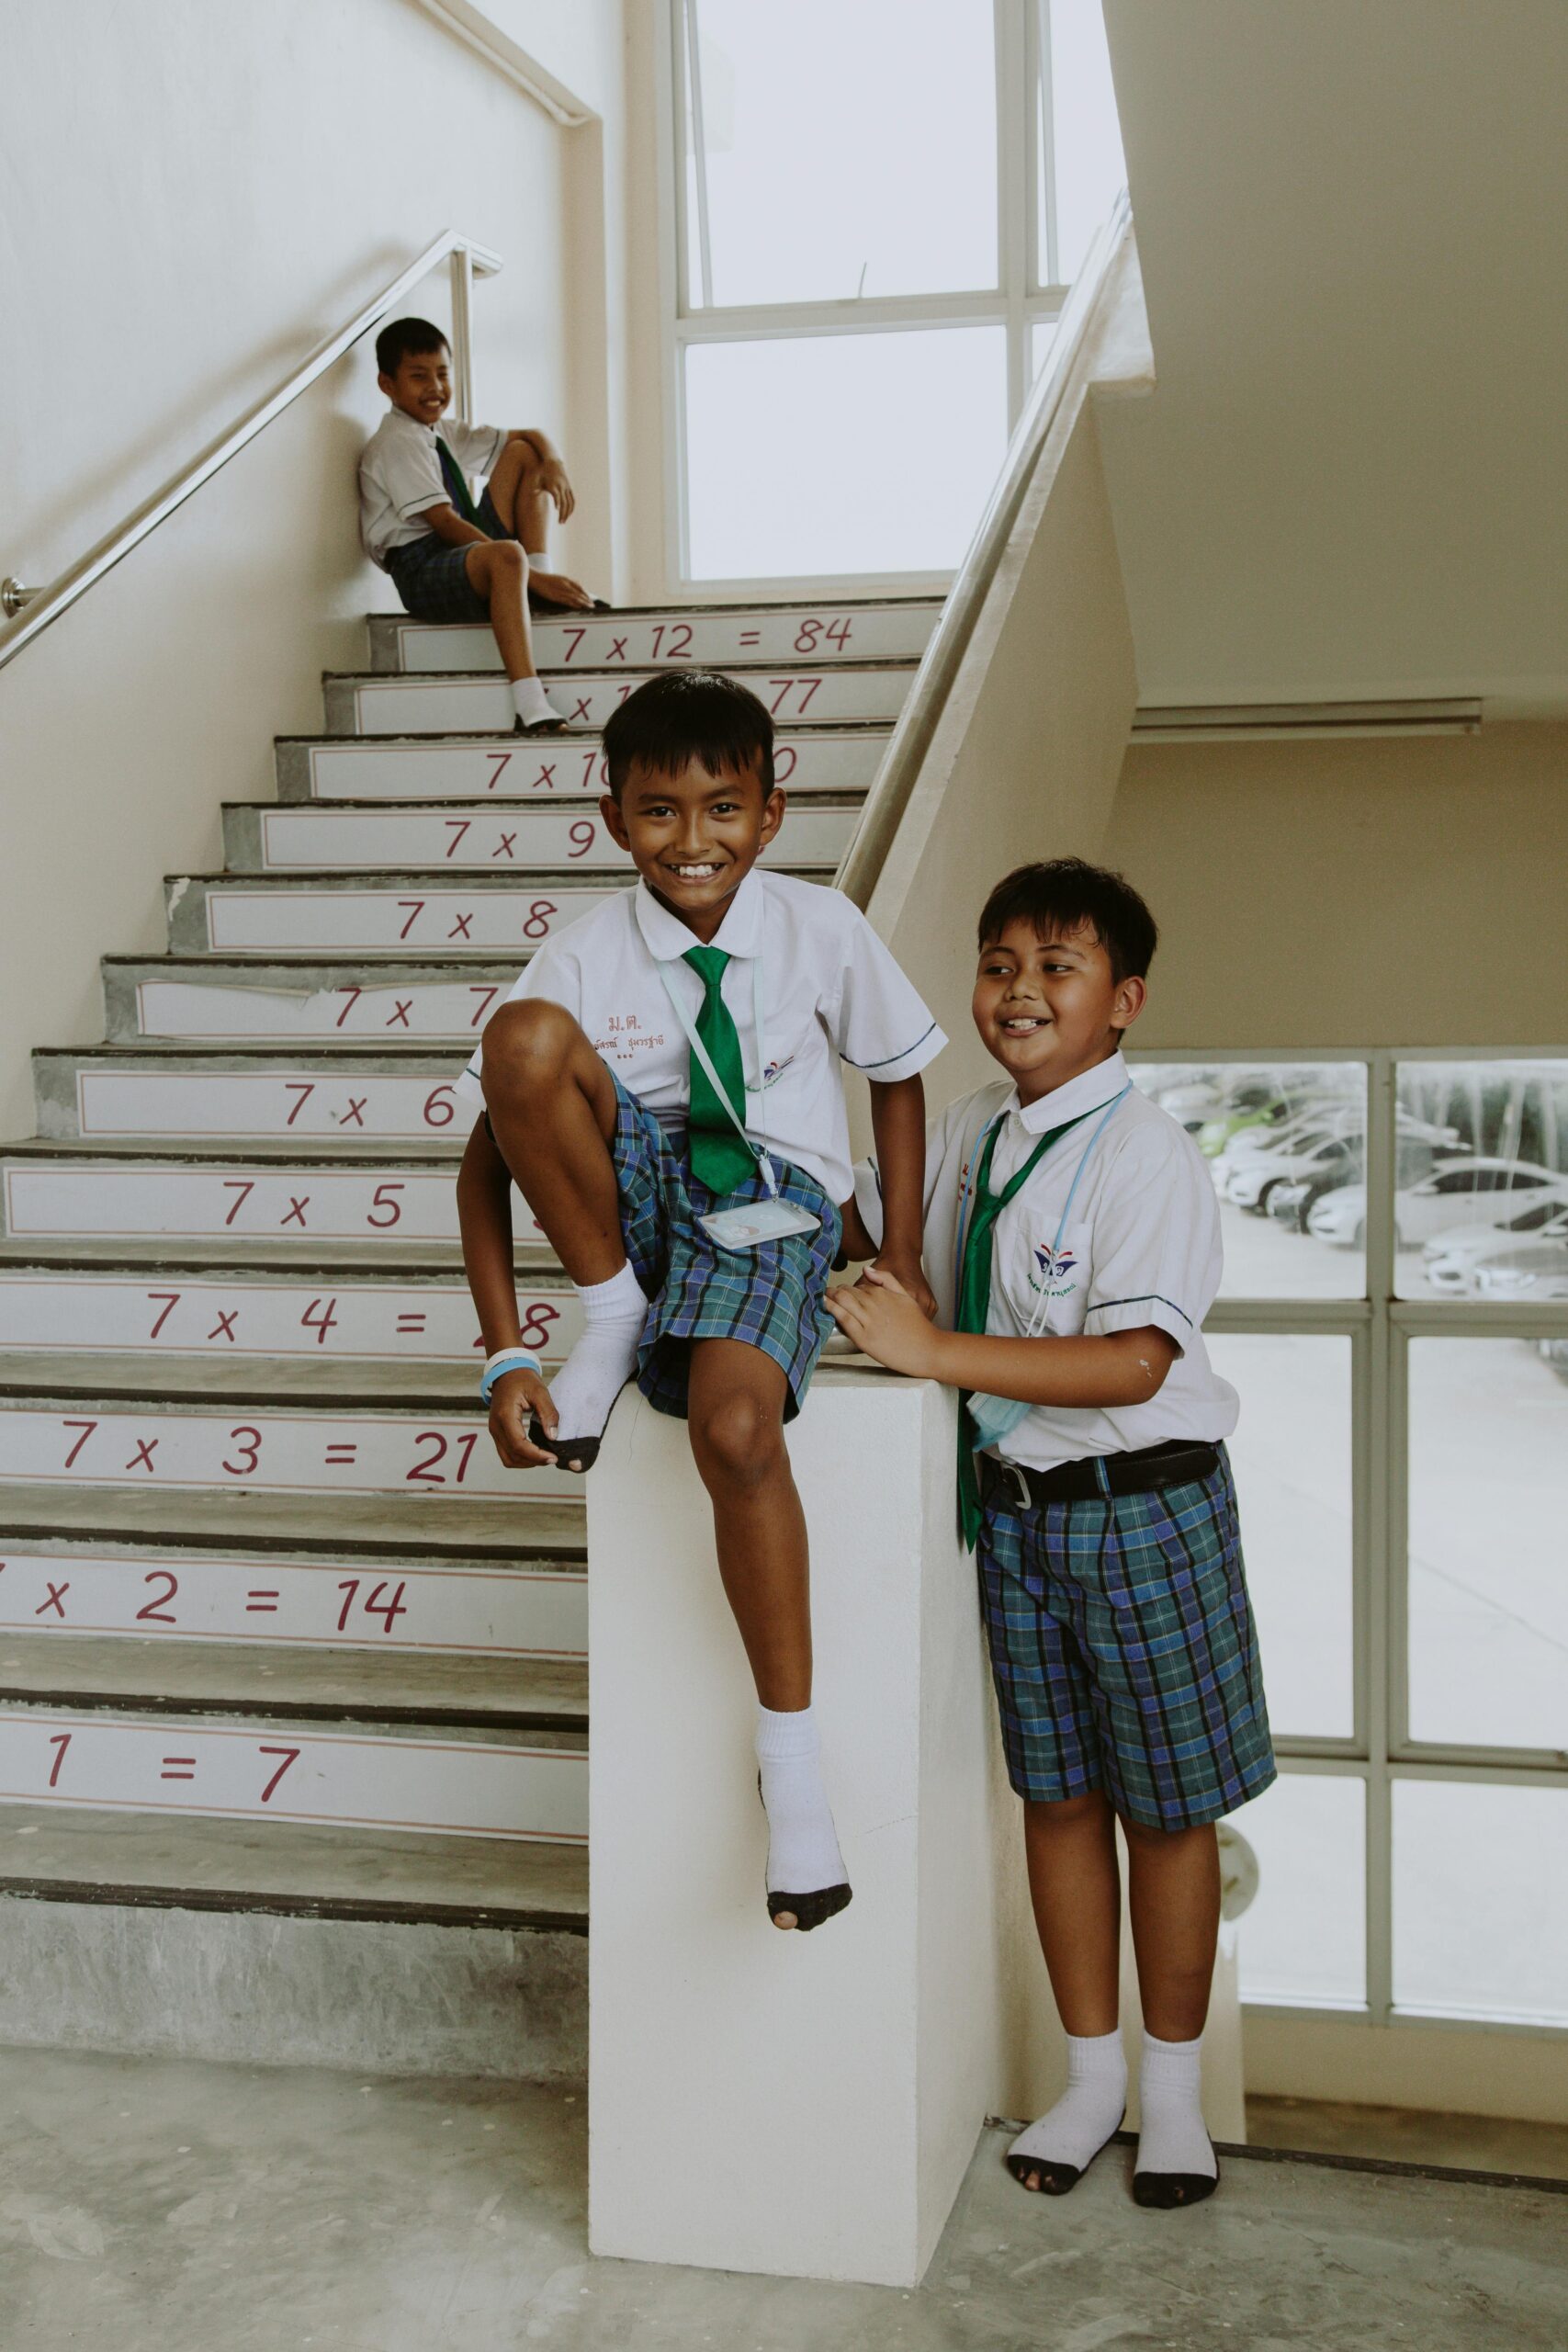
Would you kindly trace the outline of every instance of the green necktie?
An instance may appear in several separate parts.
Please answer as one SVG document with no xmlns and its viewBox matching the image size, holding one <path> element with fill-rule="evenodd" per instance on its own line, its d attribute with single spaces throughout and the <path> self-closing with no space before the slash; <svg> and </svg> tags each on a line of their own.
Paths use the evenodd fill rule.
<svg viewBox="0 0 1568 2352">
<path fill-rule="evenodd" d="M 435 441 L 444 479 L 452 503 L 461 519 L 479 528 L 478 512 L 461 469 L 446 441 L 437 434 Z"/>
<path fill-rule="evenodd" d="M 739 1135 L 694 1050 L 690 1062 L 690 1157 L 694 1175 L 717 1195 L 732 1192 L 756 1171 L 755 1155 Z M 699 946 L 686 952 L 682 959 L 694 969 L 705 985 L 705 999 L 694 1026 L 738 1117 L 744 1117 L 745 1091 L 741 1047 L 736 1023 L 722 998 L 722 977 L 730 959 L 728 954 L 711 946 Z"/>
<path fill-rule="evenodd" d="M 954 1329 L 981 1335 L 987 1331 L 990 1297 L 995 1227 L 1002 1210 L 1014 1199 L 1049 1148 L 1089 1114 L 1086 1112 L 1044 1134 L 1021 1166 L 997 1195 L 989 1191 L 990 1171 L 1001 1122 L 993 1126 L 985 1143 L 972 1190 L 972 1208 L 964 1237 L 954 1321 Z M 960 1391 L 958 1476 L 961 1526 L 966 1548 L 974 1548 L 983 1515 L 973 1433 L 966 1415 L 972 1391 Z"/>
</svg>

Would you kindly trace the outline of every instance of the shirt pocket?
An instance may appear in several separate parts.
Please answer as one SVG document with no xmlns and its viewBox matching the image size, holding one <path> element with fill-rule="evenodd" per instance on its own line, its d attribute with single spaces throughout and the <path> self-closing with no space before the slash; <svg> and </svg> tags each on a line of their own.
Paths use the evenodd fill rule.
<svg viewBox="0 0 1568 2352">
<path fill-rule="evenodd" d="M 1089 1283 L 1089 1227 L 1081 1220 L 1070 1222 L 1058 1232 L 1056 1221 L 1025 1216 L 1017 1219 L 997 1254 L 997 1270 L 1011 1312 L 1021 1328 L 1039 1335 L 1066 1336 L 1082 1332 Z"/>
</svg>

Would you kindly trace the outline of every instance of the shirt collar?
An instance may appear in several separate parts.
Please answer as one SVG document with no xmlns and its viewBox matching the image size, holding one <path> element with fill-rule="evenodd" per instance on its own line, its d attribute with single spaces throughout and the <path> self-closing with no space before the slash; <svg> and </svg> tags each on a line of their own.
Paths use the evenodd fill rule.
<svg viewBox="0 0 1568 2352">
<path fill-rule="evenodd" d="M 711 944 L 731 956 L 752 957 L 761 953 L 763 895 L 761 878 L 753 868 L 738 888 L 723 921 Z M 640 876 L 634 896 L 634 913 L 644 943 L 657 963 L 681 959 L 694 946 L 701 944 L 688 927 L 662 906 Z"/>
<path fill-rule="evenodd" d="M 1131 1082 L 1121 1051 L 1025 1107 L 1020 1107 L 1015 1089 L 1006 1107 L 1030 1134 L 1039 1134 L 1090 1113 L 1113 1100 Z"/>
<path fill-rule="evenodd" d="M 393 402 L 389 408 L 389 419 L 395 421 L 400 427 L 411 429 L 434 443 L 439 432 L 439 426 L 428 425 Z M 440 423 L 445 424 L 448 421 L 444 418 Z"/>
</svg>

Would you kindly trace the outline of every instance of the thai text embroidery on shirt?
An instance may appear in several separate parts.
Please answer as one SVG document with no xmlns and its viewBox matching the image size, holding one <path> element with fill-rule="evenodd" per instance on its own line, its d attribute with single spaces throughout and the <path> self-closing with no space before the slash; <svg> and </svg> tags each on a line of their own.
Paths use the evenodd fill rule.
<svg viewBox="0 0 1568 2352">
<path fill-rule="evenodd" d="M 1049 1298 L 1067 1297 L 1077 1288 L 1079 1270 L 1077 1251 L 1065 1246 L 1058 1250 L 1038 1245 L 1033 1248 L 1032 1256 L 1041 1272 L 1039 1280 L 1032 1270 L 1027 1276 L 1032 1290 Z"/>
</svg>

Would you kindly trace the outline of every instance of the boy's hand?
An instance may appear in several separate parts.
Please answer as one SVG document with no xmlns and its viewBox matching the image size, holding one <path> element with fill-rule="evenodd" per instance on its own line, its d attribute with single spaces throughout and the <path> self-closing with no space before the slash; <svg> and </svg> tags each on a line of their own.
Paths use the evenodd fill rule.
<svg viewBox="0 0 1568 2352">
<path fill-rule="evenodd" d="M 536 1417 L 547 1433 L 554 1436 L 558 1418 L 547 1387 L 541 1376 L 522 1368 L 501 1376 L 491 1391 L 489 1419 L 490 1431 L 502 1463 L 508 1467 L 555 1465 L 558 1456 L 535 1445 L 528 1437 L 529 1419 Z"/>
<path fill-rule="evenodd" d="M 899 1289 L 910 1297 L 929 1320 L 934 1321 L 937 1314 L 937 1303 L 926 1279 L 921 1262 L 918 1256 L 906 1256 L 897 1252 L 883 1251 L 876 1255 L 870 1269 L 860 1279 L 863 1283 L 874 1272 L 891 1277 Z"/>
<path fill-rule="evenodd" d="M 546 459 L 539 469 L 537 479 L 538 487 L 554 501 L 559 520 L 563 523 L 569 519 L 575 507 L 575 496 L 564 466 L 558 458 Z"/>
<path fill-rule="evenodd" d="M 567 575 L 540 571 L 531 567 L 528 582 L 530 593 L 561 606 L 591 612 L 593 608 L 593 600 L 584 587 Z"/>
<path fill-rule="evenodd" d="M 856 1284 L 829 1291 L 825 1302 L 827 1309 L 858 1349 L 888 1368 L 915 1376 L 936 1376 L 935 1357 L 937 1338 L 919 1304 L 894 1275 L 873 1266 Z"/>
</svg>

